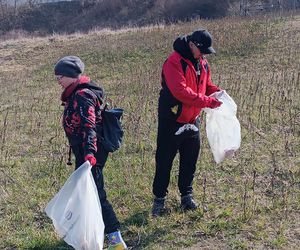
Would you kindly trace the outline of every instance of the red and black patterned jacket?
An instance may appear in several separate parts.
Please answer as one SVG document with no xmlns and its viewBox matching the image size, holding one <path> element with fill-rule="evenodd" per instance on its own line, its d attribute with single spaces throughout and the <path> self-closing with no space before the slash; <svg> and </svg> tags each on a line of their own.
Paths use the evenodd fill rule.
<svg viewBox="0 0 300 250">
<path fill-rule="evenodd" d="M 100 125 L 101 121 L 101 107 L 102 101 L 104 96 L 103 89 L 97 85 L 90 82 L 83 81 L 90 78 L 84 78 L 84 80 L 80 82 L 73 92 L 69 96 L 65 103 L 65 107 L 63 115 L 63 125 L 65 132 L 70 144 L 72 147 L 81 146 L 84 152 L 84 156 L 90 154 L 95 155 L 97 151 L 97 132 L 99 132 Z"/>
</svg>

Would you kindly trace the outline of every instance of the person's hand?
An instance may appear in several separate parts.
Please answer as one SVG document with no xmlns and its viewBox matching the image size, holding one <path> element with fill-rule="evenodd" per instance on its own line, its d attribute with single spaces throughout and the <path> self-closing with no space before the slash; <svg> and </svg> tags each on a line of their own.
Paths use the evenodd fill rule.
<svg viewBox="0 0 300 250">
<path fill-rule="evenodd" d="M 96 161 L 97 162 L 95 157 L 91 154 L 89 154 L 85 156 L 85 161 L 89 161 L 92 166 L 96 165 Z"/>
<path fill-rule="evenodd" d="M 222 102 L 218 101 L 216 98 L 212 97 L 211 98 L 210 103 L 208 107 L 213 109 L 221 106 Z"/>
</svg>

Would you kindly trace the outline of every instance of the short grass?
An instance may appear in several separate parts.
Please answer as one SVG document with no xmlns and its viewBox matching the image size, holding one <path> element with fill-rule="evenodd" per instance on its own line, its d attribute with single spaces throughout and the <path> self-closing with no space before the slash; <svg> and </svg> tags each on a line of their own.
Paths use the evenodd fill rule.
<svg viewBox="0 0 300 250">
<path fill-rule="evenodd" d="M 80 56 L 86 63 L 86 73 L 104 86 L 109 98 L 113 100 L 112 105 L 124 108 L 125 141 L 121 149 L 110 156 L 105 171 L 106 185 L 109 197 L 122 224 L 122 230 L 126 241 L 131 249 L 297 249 L 300 244 L 300 224 L 299 220 L 300 202 L 300 93 L 299 80 L 300 16 L 294 13 L 249 18 L 226 18 L 212 21 L 202 20 L 167 26 L 157 26 L 138 29 L 129 29 L 113 32 L 106 30 L 74 35 L 4 41 L 0 42 L 0 85 L 1 89 L 0 110 L 0 249 L 71 249 L 57 237 L 50 221 L 43 212 L 46 204 L 60 188 L 73 170 L 65 164 L 67 156 L 67 143 L 60 122 L 62 110 L 59 99 L 61 91 L 53 76 L 53 66 L 60 57 L 71 54 Z M 157 102 L 160 85 L 160 73 L 162 64 L 172 49 L 172 43 L 176 36 L 190 32 L 200 27 L 206 27 L 214 36 L 214 46 L 219 54 L 209 57 L 214 82 L 226 90 L 238 104 L 238 115 L 242 128 L 242 146 L 234 158 L 215 166 L 205 135 L 205 116 L 202 125 L 202 150 L 194 182 L 195 198 L 201 205 L 197 211 L 184 213 L 179 209 L 179 196 L 177 188 L 178 157 L 174 164 L 167 203 L 170 213 L 154 220 L 149 214 L 153 197 L 151 189 L 155 166 L 156 131 L 157 125 Z"/>
</svg>

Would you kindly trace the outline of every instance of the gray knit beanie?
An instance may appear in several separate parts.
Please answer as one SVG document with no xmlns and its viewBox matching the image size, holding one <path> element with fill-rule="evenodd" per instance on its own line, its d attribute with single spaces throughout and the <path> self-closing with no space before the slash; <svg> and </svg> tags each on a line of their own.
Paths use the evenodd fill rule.
<svg viewBox="0 0 300 250">
<path fill-rule="evenodd" d="M 84 64 L 79 57 L 75 56 L 68 56 L 61 58 L 56 64 L 54 68 L 55 75 L 60 75 L 73 78 L 77 78 L 84 70 Z"/>
</svg>

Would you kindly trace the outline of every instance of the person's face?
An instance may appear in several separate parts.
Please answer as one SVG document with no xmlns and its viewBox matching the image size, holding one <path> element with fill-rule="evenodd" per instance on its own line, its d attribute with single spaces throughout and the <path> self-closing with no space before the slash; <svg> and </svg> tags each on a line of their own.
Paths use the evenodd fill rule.
<svg viewBox="0 0 300 250">
<path fill-rule="evenodd" d="M 57 80 L 60 86 L 64 89 L 66 89 L 68 87 L 78 79 L 76 78 L 72 78 L 60 75 L 56 75 Z"/>
<path fill-rule="evenodd" d="M 200 59 L 202 57 L 202 53 L 201 53 L 199 48 L 192 42 L 190 40 L 189 45 L 189 46 L 193 55 L 194 58 L 196 59 Z"/>
</svg>

